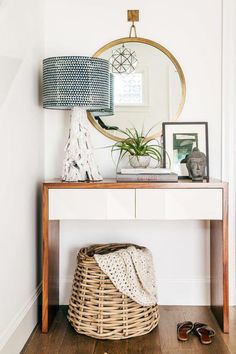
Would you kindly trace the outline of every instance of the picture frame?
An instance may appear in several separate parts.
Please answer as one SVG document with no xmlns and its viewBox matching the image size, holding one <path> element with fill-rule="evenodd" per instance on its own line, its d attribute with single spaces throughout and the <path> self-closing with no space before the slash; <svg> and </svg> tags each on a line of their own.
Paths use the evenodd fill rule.
<svg viewBox="0 0 236 354">
<path fill-rule="evenodd" d="M 198 147 L 200 151 L 206 155 L 207 161 L 205 174 L 204 179 L 209 180 L 209 161 L 208 138 L 208 122 L 163 122 L 162 126 L 163 128 L 163 146 L 168 155 L 170 160 L 171 168 L 172 172 L 177 173 L 179 178 L 185 178 L 189 177 L 188 171 L 186 165 L 186 156 L 191 152 L 194 147 Z M 166 154 L 164 154 L 164 167 L 168 167 L 167 161 Z"/>
</svg>

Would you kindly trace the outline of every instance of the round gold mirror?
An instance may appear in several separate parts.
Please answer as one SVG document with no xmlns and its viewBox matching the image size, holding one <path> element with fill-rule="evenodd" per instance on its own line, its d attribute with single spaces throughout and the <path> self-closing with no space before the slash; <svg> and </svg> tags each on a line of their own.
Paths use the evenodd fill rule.
<svg viewBox="0 0 236 354">
<path fill-rule="evenodd" d="M 88 111 L 88 117 L 91 123 L 104 135 L 116 141 L 124 139 L 121 130 L 136 128 L 140 132 L 147 133 L 149 130 L 148 138 L 155 138 L 160 136 L 163 122 L 168 122 L 177 120 L 183 108 L 186 94 L 186 86 L 183 72 L 178 62 L 172 54 L 165 48 L 159 44 L 148 39 L 137 37 L 128 37 L 115 40 L 105 45 L 96 52 L 93 56 L 110 60 L 114 57 L 114 53 L 119 52 L 121 48 L 126 48 L 130 53 L 134 52 L 137 59 L 135 70 L 130 73 L 113 73 L 113 100 L 114 106 L 112 112 L 104 114 L 97 112 L 92 113 Z M 113 69 L 111 64 L 111 70 Z"/>
</svg>

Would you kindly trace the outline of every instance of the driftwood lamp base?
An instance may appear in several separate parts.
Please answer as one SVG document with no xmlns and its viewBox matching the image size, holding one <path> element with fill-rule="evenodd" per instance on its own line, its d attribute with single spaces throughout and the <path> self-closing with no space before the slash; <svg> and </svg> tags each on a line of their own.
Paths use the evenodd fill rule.
<svg viewBox="0 0 236 354">
<path fill-rule="evenodd" d="M 71 123 L 69 137 L 67 143 L 65 147 L 65 156 L 63 166 L 62 181 L 72 182 L 85 181 L 87 180 L 92 181 L 101 181 L 102 177 L 95 162 L 94 155 L 89 133 L 87 121 L 87 114 L 85 109 L 76 107 L 71 110 Z"/>
</svg>

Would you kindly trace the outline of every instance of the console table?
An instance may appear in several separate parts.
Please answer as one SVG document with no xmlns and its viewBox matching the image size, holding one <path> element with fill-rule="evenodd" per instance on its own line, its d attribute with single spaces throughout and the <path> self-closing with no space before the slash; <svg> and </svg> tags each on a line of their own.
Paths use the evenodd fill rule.
<svg viewBox="0 0 236 354">
<path fill-rule="evenodd" d="M 43 246 L 43 274 L 42 297 L 42 332 L 47 333 L 51 322 L 54 317 L 59 305 L 59 220 L 114 220 L 121 219 L 166 220 L 210 220 L 210 256 L 211 278 L 211 308 L 224 333 L 228 333 L 229 329 L 228 288 L 228 188 L 227 183 L 215 180 L 201 183 L 188 180 L 181 180 L 177 183 L 135 182 L 126 183 L 113 180 L 105 180 L 101 182 L 84 182 L 72 183 L 57 181 L 43 183 L 43 210 L 42 214 Z"/>
</svg>

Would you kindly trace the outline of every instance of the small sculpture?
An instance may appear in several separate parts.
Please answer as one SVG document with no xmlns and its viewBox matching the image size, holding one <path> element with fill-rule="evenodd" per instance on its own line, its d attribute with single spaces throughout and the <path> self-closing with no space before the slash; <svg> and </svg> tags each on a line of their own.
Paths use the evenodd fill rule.
<svg viewBox="0 0 236 354">
<path fill-rule="evenodd" d="M 197 148 L 194 148 L 191 153 L 191 154 L 187 156 L 186 163 L 187 168 L 189 173 L 189 177 L 192 178 L 192 181 L 203 181 L 203 179 L 205 175 L 206 164 L 207 160 L 206 155 Z"/>
</svg>

